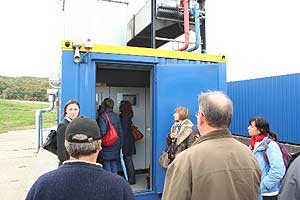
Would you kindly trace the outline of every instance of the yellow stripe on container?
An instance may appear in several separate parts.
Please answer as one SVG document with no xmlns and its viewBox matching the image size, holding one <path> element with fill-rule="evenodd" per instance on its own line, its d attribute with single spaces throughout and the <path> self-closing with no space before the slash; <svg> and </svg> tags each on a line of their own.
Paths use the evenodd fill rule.
<svg viewBox="0 0 300 200">
<path fill-rule="evenodd" d="M 166 50 L 147 48 L 138 47 L 120 46 L 107 45 L 99 44 L 95 44 L 94 43 L 93 48 L 89 49 L 84 46 L 84 44 L 82 44 L 80 50 L 80 51 L 87 52 L 87 51 L 101 53 L 119 54 L 128 55 L 147 56 L 151 56 L 165 58 L 187 59 L 188 60 L 196 60 L 212 62 L 220 62 L 225 63 L 226 61 L 226 56 L 221 54 L 217 55 L 204 54 L 198 53 L 189 52 L 185 52 L 170 50 Z M 62 50 L 73 50 L 72 45 L 72 41 L 64 40 L 62 42 Z M 65 42 L 69 42 L 70 45 L 67 47 Z"/>
</svg>

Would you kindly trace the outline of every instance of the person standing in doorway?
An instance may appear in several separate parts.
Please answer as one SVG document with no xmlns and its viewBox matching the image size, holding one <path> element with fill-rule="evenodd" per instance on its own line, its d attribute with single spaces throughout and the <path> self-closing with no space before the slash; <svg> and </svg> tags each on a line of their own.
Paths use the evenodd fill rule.
<svg viewBox="0 0 300 200">
<path fill-rule="evenodd" d="M 123 132 L 120 118 L 118 114 L 114 112 L 113 113 L 114 101 L 110 98 L 105 98 L 101 104 L 101 108 L 97 122 L 99 126 L 102 138 L 105 136 L 109 129 L 109 125 L 108 120 L 106 117 L 106 113 L 107 114 L 118 135 L 118 139 L 117 140 L 114 144 L 110 146 L 106 146 L 102 145 L 102 150 L 99 154 L 97 161 L 98 162 L 103 164 L 104 169 L 117 174 L 118 170 L 117 160 L 120 158 L 120 150 L 122 146 L 122 142 Z"/>
<path fill-rule="evenodd" d="M 198 100 L 199 104 L 198 112 L 196 113 L 198 130 L 200 131 L 200 136 L 191 147 L 177 155 L 174 161 L 168 166 L 162 198 L 162 200 L 220 200 L 256 200 L 258 197 L 261 172 L 258 162 L 248 147 L 235 139 L 228 129 L 231 122 L 233 110 L 232 102 L 223 92 L 215 91 L 210 92 L 201 93 Z"/>
<path fill-rule="evenodd" d="M 69 159 L 69 155 L 65 147 L 65 131 L 68 125 L 71 121 L 79 116 L 80 112 L 80 106 L 77 100 L 73 100 L 75 99 L 67 101 L 67 102 L 64 107 L 64 114 L 63 112 L 64 119 L 58 124 L 57 131 L 57 154 L 59 161 L 59 166 L 65 161 Z"/>
<path fill-rule="evenodd" d="M 128 181 L 131 185 L 136 183 L 135 172 L 134 164 L 133 163 L 132 159 L 132 155 L 136 154 L 136 152 L 135 141 L 131 132 L 132 120 L 133 116 L 133 112 L 131 103 L 128 101 L 121 101 L 119 109 L 120 111 L 120 117 L 122 125 L 123 131 L 123 145 L 122 150 L 124 157 L 124 161 L 126 166 L 128 177 Z"/>
</svg>

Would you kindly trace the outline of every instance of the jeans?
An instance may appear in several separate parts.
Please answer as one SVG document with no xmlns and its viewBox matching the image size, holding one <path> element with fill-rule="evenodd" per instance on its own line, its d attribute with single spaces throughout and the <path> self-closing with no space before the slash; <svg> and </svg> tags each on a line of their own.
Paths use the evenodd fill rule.
<svg viewBox="0 0 300 200">
<path fill-rule="evenodd" d="M 124 154 L 124 160 L 126 167 L 128 178 L 128 182 L 131 184 L 135 184 L 136 182 L 135 175 L 135 171 L 132 159 L 132 156 L 125 156 Z"/>
<path fill-rule="evenodd" d="M 117 160 L 105 160 L 101 163 L 103 163 L 103 167 L 104 169 L 113 173 L 117 174 L 118 171 Z"/>
</svg>

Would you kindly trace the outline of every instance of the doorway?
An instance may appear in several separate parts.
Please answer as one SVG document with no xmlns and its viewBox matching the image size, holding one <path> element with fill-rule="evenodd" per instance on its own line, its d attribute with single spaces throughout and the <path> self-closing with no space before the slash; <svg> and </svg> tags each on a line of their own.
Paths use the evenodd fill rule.
<svg viewBox="0 0 300 200">
<path fill-rule="evenodd" d="M 133 155 L 133 161 L 135 169 L 137 181 L 135 185 L 132 185 L 132 189 L 136 192 L 146 191 L 151 189 L 151 172 L 150 165 L 151 167 L 152 147 L 152 115 L 151 110 L 152 104 L 151 95 L 152 87 L 151 89 L 152 66 L 140 66 L 135 64 L 131 65 L 127 64 L 105 63 L 96 63 L 96 98 L 95 113 L 101 102 L 106 98 L 111 98 L 114 102 L 114 112 L 119 114 L 119 106 L 121 101 L 124 100 L 131 102 L 134 114 L 132 120 L 134 125 L 137 126 L 144 136 L 142 140 L 136 141 L 136 155 Z"/>
</svg>

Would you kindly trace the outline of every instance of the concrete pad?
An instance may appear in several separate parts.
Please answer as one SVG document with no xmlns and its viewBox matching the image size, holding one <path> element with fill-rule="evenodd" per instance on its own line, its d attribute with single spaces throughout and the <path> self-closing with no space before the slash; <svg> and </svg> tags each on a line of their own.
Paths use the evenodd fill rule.
<svg viewBox="0 0 300 200">
<path fill-rule="evenodd" d="M 28 184 L 29 188 L 28 188 L 29 190 L 31 186 L 36 180 L 39 176 L 45 173 L 53 170 L 57 168 L 58 166 L 58 160 L 56 155 L 48 151 L 41 148 L 38 153 L 32 165 L 31 172 L 31 177 L 28 181 Z"/>
<path fill-rule="evenodd" d="M 0 189 L 1 199 L 10 200 L 25 199 L 27 192 L 32 184 L 36 180 L 38 176 L 46 172 L 56 168 L 58 164 L 57 156 L 43 149 L 36 153 L 35 130 L 26 130 L 24 131 L 11 131 L 6 133 L 0 134 L 0 172 L 1 170 L 0 179 Z M 49 133 L 49 130 L 44 130 L 45 135 Z"/>
</svg>

